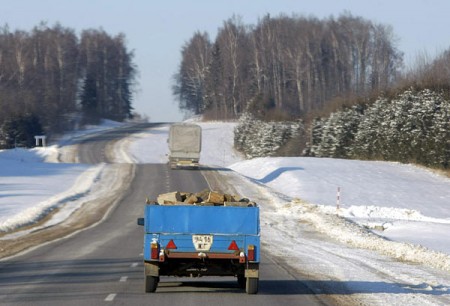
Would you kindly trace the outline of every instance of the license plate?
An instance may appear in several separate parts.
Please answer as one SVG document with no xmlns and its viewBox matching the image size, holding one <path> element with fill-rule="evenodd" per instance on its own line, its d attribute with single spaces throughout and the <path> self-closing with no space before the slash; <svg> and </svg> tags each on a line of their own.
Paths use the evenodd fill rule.
<svg viewBox="0 0 450 306">
<path fill-rule="evenodd" d="M 199 251 L 209 251 L 213 243 L 213 236 L 211 235 L 193 235 L 192 238 L 193 244 L 196 250 Z"/>
</svg>

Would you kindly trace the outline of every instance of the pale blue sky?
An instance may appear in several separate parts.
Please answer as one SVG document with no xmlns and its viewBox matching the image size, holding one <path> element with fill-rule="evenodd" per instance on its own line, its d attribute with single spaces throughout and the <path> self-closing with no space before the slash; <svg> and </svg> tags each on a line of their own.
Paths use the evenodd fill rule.
<svg viewBox="0 0 450 306">
<path fill-rule="evenodd" d="M 12 32 L 17 29 L 28 30 L 45 20 L 51 27 L 58 21 L 64 26 L 77 30 L 78 34 L 84 29 L 101 27 L 112 36 L 122 32 L 126 35 L 129 49 L 135 51 L 135 61 L 140 72 L 139 87 L 133 105 L 138 112 L 149 116 L 152 121 L 176 121 L 182 119 L 171 91 L 172 77 L 179 65 L 181 47 L 197 30 L 209 32 L 211 40 L 215 38 L 216 32 L 223 22 L 234 14 L 241 16 L 245 24 L 255 24 L 259 18 L 270 12 L 273 17 L 281 13 L 311 15 L 321 18 L 331 16 L 337 16 L 345 11 L 371 20 L 375 22 L 391 25 L 398 39 L 398 48 L 405 53 L 405 64 L 413 62 L 417 54 L 426 52 L 431 56 L 450 48 L 450 0 L 375 0 L 371 1 L 357 0 L 193 0 L 189 1 L 175 0 L 155 1 L 147 0 L 5 0 L 0 0 L 0 24 L 8 24 Z"/>
</svg>

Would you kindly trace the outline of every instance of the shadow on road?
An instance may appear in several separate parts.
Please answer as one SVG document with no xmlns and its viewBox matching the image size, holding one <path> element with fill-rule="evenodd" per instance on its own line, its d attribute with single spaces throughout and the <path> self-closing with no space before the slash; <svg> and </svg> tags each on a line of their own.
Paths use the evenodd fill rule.
<svg viewBox="0 0 450 306">
<path fill-rule="evenodd" d="M 326 281 L 294 280 L 260 280 L 259 285 L 259 295 L 312 295 L 316 294 L 337 295 L 366 294 L 407 294 L 440 295 L 446 295 L 450 294 L 450 289 L 446 286 L 441 286 L 432 288 L 427 284 L 412 285 L 408 284 L 380 282 L 360 281 Z M 227 293 L 242 293 L 245 291 L 239 287 L 236 281 L 200 281 L 190 281 L 185 281 L 178 282 L 166 281 L 162 281 L 158 287 L 157 293 L 167 293 L 176 294 L 190 292 L 207 292 L 212 293 L 216 292 Z"/>
<path fill-rule="evenodd" d="M 138 260 L 135 258 L 128 258 L 126 259 L 103 259 L 81 260 L 52 261 L 40 262 L 6 261 L 0 263 L 0 293 L 3 286 L 4 287 L 15 285 L 25 285 L 38 282 L 40 285 L 59 283 L 59 284 L 68 283 L 97 283 L 103 281 L 108 281 L 115 280 L 125 272 L 129 273 L 129 267 Z M 140 275 L 142 270 L 138 270 Z"/>
<path fill-rule="evenodd" d="M 440 286 L 432 288 L 427 284 L 422 284 L 416 285 L 397 283 L 362 281 L 321 281 L 299 280 L 260 280 L 260 294 L 275 295 L 310 294 L 344 295 L 353 294 L 411 294 L 436 295 L 445 295 L 450 294 L 450 288 L 447 286 Z"/>
<path fill-rule="evenodd" d="M 134 263 L 140 260 L 136 258 L 112 259 L 104 259 L 33 262 L 14 261 L 10 262 L 0 262 L 0 295 L 5 294 L 9 286 L 25 286 L 38 283 L 42 286 L 50 286 L 68 284 L 82 284 L 88 287 L 95 283 L 101 287 L 102 283 L 115 283 L 122 275 L 127 275 L 138 282 L 144 283 L 142 268 L 136 266 L 130 270 Z M 259 283 L 259 295 L 312 295 L 316 294 L 337 295 L 364 294 L 412 294 L 433 295 L 437 296 L 450 294 L 450 286 L 443 285 L 432 287 L 425 283 L 417 285 L 398 283 L 363 281 L 336 281 L 328 280 L 324 281 L 308 280 L 277 280 L 261 279 Z M 229 293 L 244 293 L 234 278 L 230 277 L 220 281 L 209 281 L 207 277 L 201 280 L 193 280 L 188 278 L 176 279 L 166 278 L 161 281 L 156 292 L 174 294 L 186 292 L 205 292 L 212 293 L 216 292 Z"/>
</svg>

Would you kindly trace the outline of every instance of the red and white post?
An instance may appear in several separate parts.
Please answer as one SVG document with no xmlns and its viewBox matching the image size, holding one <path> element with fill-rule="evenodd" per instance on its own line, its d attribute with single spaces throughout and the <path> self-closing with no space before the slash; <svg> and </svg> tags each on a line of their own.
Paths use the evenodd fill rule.
<svg viewBox="0 0 450 306">
<path fill-rule="evenodd" d="M 338 185 L 337 189 L 337 193 L 336 206 L 336 207 L 339 212 L 340 204 L 340 188 Z"/>
</svg>

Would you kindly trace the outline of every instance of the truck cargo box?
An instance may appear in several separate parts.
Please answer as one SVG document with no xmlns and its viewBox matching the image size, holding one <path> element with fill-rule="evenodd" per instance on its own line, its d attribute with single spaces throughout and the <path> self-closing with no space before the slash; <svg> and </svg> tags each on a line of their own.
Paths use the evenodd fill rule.
<svg viewBox="0 0 450 306">
<path fill-rule="evenodd" d="M 168 141 L 170 153 L 169 157 L 169 161 L 172 167 L 173 168 L 185 166 L 192 167 L 198 167 L 202 143 L 202 131 L 199 125 L 187 123 L 177 123 L 171 125 L 169 132 L 169 137 Z"/>
<path fill-rule="evenodd" d="M 183 203 L 176 203 L 172 205 L 159 205 L 155 203 L 145 205 L 144 217 L 137 222 L 144 227 L 144 256 L 146 292 L 155 292 L 160 276 L 236 276 L 240 286 L 250 294 L 256 294 L 258 290 L 260 252 L 260 239 L 259 206 L 219 206 L 191 205 Z"/>
</svg>

